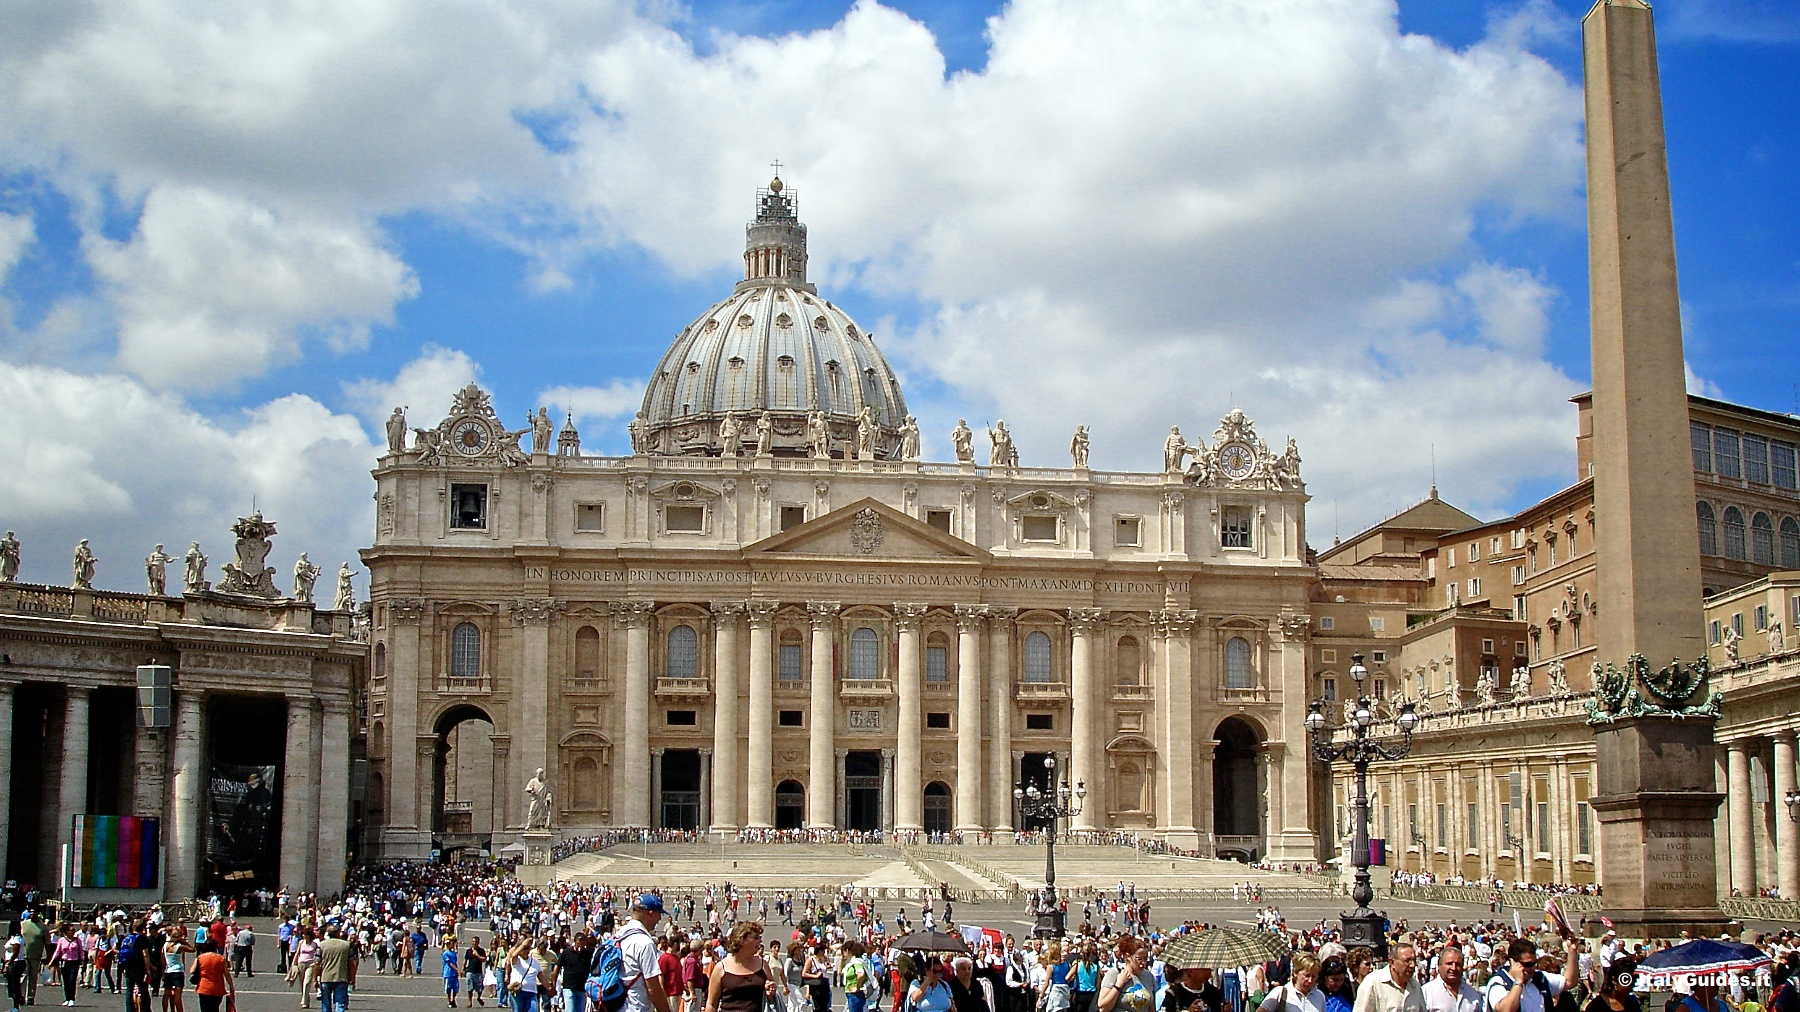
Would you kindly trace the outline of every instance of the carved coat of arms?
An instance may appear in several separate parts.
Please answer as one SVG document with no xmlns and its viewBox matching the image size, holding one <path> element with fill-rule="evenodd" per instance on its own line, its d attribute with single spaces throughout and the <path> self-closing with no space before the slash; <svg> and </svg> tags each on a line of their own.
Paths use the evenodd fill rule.
<svg viewBox="0 0 1800 1012">
<path fill-rule="evenodd" d="M 880 514 L 873 507 L 865 507 L 854 515 L 851 525 L 850 540 L 853 547 L 860 553 L 866 555 L 872 554 L 880 548 L 885 538 L 885 528 Z"/>
</svg>

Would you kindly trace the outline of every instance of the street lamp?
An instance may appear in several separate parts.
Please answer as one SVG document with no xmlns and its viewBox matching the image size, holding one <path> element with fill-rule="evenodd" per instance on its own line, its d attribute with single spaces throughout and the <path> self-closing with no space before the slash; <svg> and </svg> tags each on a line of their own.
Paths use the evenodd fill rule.
<svg viewBox="0 0 1800 1012">
<path fill-rule="evenodd" d="M 1087 791 L 1084 782 L 1078 781 L 1071 787 L 1066 775 L 1058 779 L 1056 755 L 1052 753 L 1044 759 L 1044 766 L 1049 782 L 1043 790 L 1035 784 L 1016 783 L 1012 793 L 1023 825 L 1025 820 L 1042 820 L 1047 823 L 1045 884 L 1033 932 L 1036 938 L 1061 938 L 1064 933 L 1064 917 L 1057 899 L 1054 855 L 1058 820 L 1080 814 Z"/>
<path fill-rule="evenodd" d="M 1789 790 L 1784 796 L 1784 801 L 1788 809 L 1791 821 L 1800 821 L 1800 790 Z"/>
<path fill-rule="evenodd" d="M 1352 839 L 1349 858 L 1356 871 L 1351 895 L 1357 909 L 1341 915 L 1342 943 L 1350 949 L 1363 944 L 1385 954 L 1384 915 L 1368 907 L 1374 898 L 1369 872 L 1369 818 L 1367 770 L 1375 760 L 1397 760 L 1409 754 L 1412 735 L 1417 730 L 1420 719 L 1411 703 L 1402 705 L 1394 721 L 1401 738 L 1397 744 L 1385 745 L 1369 736 L 1375 719 L 1372 701 L 1363 691 L 1368 675 L 1361 653 L 1353 654 L 1349 673 L 1355 685 L 1356 701 L 1346 725 L 1352 736 L 1340 744 L 1333 742 L 1322 700 L 1312 703 L 1305 721 L 1316 760 L 1327 765 L 1342 759 L 1352 763 L 1355 780 L 1351 799 Z"/>
</svg>

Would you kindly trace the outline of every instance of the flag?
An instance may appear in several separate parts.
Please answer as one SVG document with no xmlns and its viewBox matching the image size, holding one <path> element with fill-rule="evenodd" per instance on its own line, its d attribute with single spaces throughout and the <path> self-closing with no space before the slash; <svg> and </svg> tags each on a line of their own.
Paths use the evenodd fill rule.
<svg viewBox="0 0 1800 1012">
<path fill-rule="evenodd" d="M 1573 931 L 1565 915 L 1556 899 L 1553 897 L 1546 900 L 1544 907 L 1547 922 L 1561 937 L 1568 938 L 1575 936 Z"/>
</svg>

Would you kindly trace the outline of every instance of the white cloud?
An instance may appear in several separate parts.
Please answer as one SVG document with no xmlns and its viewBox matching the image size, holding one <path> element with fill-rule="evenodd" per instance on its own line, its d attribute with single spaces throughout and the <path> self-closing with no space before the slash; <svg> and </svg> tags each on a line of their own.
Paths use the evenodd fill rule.
<svg viewBox="0 0 1800 1012">
<path fill-rule="evenodd" d="M 540 403 L 550 406 L 554 413 L 572 412 L 577 422 L 606 420 L 634 414 L 642 404 L 645 388 L 644 381 L 614 379 L 604 386 L 557 386 L 541 390 L 536 399 Z"/>
<path fill-rule="evenodd" d="M 35 224 L 31 214 L 13 214 L 0 212 L 0 282 L 4 281 L 36 238 Z"/>
<path fill-rule="evenodd" d="M 416 358 L 405 364 L 390 381 L 364 378 L 343 383 L 343 391 L 347 401 L 368 423 L 372 431 L 381 432 L 392 409 L 397 406 L 407 408 L 410 426 L 425 428 L 435 425 L 449 409 L 454 393 L 467 384 L 480 381 L 480 369 L 477 363 L 464 351 L 426 344 Z"/>
</svg>

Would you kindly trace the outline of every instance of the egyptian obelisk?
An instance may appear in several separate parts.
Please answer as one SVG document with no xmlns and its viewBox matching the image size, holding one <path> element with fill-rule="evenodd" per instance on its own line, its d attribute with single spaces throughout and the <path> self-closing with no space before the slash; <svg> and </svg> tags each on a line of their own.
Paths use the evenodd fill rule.
<svg viewBox="0 0 1800 1012">
<path fill-rule="evenodd" d="M 1651 10 L 1642 0 L 1599 0 L 1583 20 L 1587 147 L 1599 660 L 1613 666 L 1610 677 L 1596 677 L 1595 726 L 1599 793 L 1592 804 L 1601 824 L 1601 876 L 1607 913 L 1624 936 L 1653 937 L 1717 932 L 1724 921 L 1716 897 L 1713 821 L 1722 796 L 1715 789 L 1712 753 L 1717 699 L 1707 705 L 1701 611 L 1702 595 L 1682 340 L 1661 100 Z"/>
</svg>

